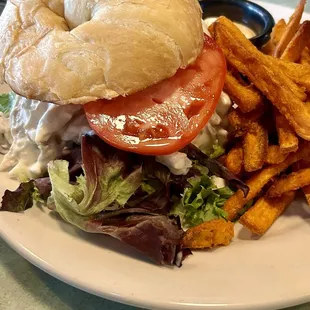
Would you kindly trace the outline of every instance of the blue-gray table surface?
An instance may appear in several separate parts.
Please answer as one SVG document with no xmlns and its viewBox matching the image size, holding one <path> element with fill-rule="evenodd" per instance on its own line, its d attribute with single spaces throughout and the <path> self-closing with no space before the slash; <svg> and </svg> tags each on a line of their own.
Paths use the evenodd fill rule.
<svg viewBox="0 0 310 310">
<path fill-rule="evenodd" d="M 50 276 L 29 263 L 8 246 L 1 238 L 0 241 L 0 310 L 49 310 L 53 309 L 62 310 L 67 310 L 71 309 L 78 310 L 133 310 L 138 308 L 115 303 L 89 294 L 72 287 Z M 294 8 L 299 0 L 266 0 L 266 2 L 284 5 Z M 310 303 L 290 308 L 288 310 L 310 310 Z M 309 12 L 309 4 L 307 10 Z"/>
</svg>

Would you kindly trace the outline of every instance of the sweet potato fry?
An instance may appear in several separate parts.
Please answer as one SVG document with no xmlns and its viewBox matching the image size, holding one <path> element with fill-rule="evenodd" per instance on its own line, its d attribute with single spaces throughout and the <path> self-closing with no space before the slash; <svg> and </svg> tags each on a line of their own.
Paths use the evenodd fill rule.
<svg viewBox="0 0 310 310">
<path fill-rule="evenodd" d="M 267 43 L 262 49 L 263 52 L 268 55 L 273 55 L 274 52 L 277 45 L 280 41 L 283 35 L 287 25 L 284 19 L 280 19 L 273 28 L 270 39 Z"/>
<path fill-rule="evenodd" d="M 278 68 L 293 81 L 297 84 L 299 88 L 304 90 L 300 94 L 296 93 L 296 95 L 300 96 L 298 98 L 303 101 L 304 101 L 304 92 L 305 90 L 310 91 L 310 70 L 309 66 L 304 65 L 286 61 L 280 59 L 276 59 L 272 57 L 268 56 L 266 56 L 273 64 L 274 66 Z"/>
<path fill-rule="evenodd" d="M 225 83 L 224 90 L 238 106 L 243 113 L 246 113 L 256 109 L 263 104 L 264 99 L 261 93 L 252 85 L 247 86 L 243 85 L 235 78 L 231 72 L 227 72 Z"/>
<path fill-rule="evenodd" d="M 192 249 L 199 249 L 210 248 L 221 245 L 229 245 L 234 236 L 234 224 L 223 219 L 218 219 L 203 223 L 187 230 L 183 238 L 182 242 L 184 247 Z"/>
<path fill-rule="evenodd" d="M 307 46 L 302 52 L 301 56 L 300 61 L 301 64 L 306 66 L 310 66 L 310 50 Z"/>
<path fill-rule="evenodd" d="M 271 165 L 275 164 L 279 164 L 283 162 L 288 156 L 288 153 L 284 154 L 281 152 L 280 147 L 281 146 L 275 145 L 270 145 L 268 146 L 267 155 L 264 162 L 267 164 L 271 164 Z"/>
<path fill-rule="evenodd" d="M 308 205 L 310 205 L 310 185 L 306 186 L 305 185 L 302 189 L 303 192 L 307 201 Z"/>
<path fill-rule="evenodd" d="M 296 172 L 302 169 L 310 168 L 310 159 L 305 159 L 305 158 L 301 160 L 295 163 L 294 163 L 292 167 L 294 172 Z"/>
<path fill-rule="evenodd" d="M 261 82 L 261 78 L 256 81 L 256 74 L 259 78 L 263 74 L 267 74 L 271 77 L 275 77 L 277 81 L 280 76 L 285 79 L 285 83 L 298 99 L 304 101 L 306 97 L 304 91 L 306 90 L 310 91 L 310 71 L 308 67 L 279 59 L 261 53 L 257 49 L 240 31 L 231 21 L 224 17 L 220 17 L 214 24 L 214 38 L 225 54 L 227 61 L 230 66 L 249 78 L 254 85 L 259 89 L 257 82 Z M 275 95 L 277 93 L 274 87 L 267 84 L 269 91 L 273 90 Z M 246 74 L 250 72 L 252 74 Z"/>
<path fill-rule="evenodd" d="M 241 224 L 249 229 L 253 233 L 259 235 L 263 235 L 271 226 L 279 216 L 280 216 L 293 200 L 295 196 L 295 191 L 287 192 L 283 196 L 275 198 L 271 198 L 264 196 L 259 199 L 252 208 L 249 209 L 239 220 Z"/>
<path fill-rule="evenodd" d="M 244 139 L 243 145 L 244 161 L 244 165 L 245 171 L 250 172 L 256 171 L 262 168 L 267 154 L 268 142 L 268 133 L 266 129 L 257 122 L 253 122 L 250 126 L 249 131 L 245 134 Z"/>
<path fill-rule="evenodd" d="M 268 197 L 279 197 L 283 195 L 284 193 L 302 188 L 302 187 L 310 185 L 310 168 L 306 168 L 282 177 L 274 183 L 268 191 L 267 193 Z"/>
<path fill-rule="evenodd" d="M 239 108 L 232 111 L 228 114 L 228 119 L 230 124 L 233 128 L 235 136 L 238 137 L 243 136 L 249 129 L 251 124 L 256 121 L 263 115 L 264 111 L 265 111 L 263 107 L 252 111 L 248 113 L 242 113 Z"/>
<path fill-rule="evenodd" d="M 252 83 L 276 106 L 285 117 L 298 135 L 307 140 L 310 140 L 310 110 L 300 98 L 306 99 L 306 94 L 281 70 L 270 61 L 269 56 L 264 55 L 255 48 L 245 37 L 233 23 L 224 17 L 220 17 L 215 23 L 215 40 L 222 49 L 229 63 L 243 74 L 247 76 Z"/>
<path fill-rule="evenodd" d="M 234 175 L 239 176 L 243 169 L 243 149 L 241 145 L 237 145 L 231 149 L 228 153 L 226 158 L 225 163 L 226 168 L 230 170 Z"/>
<path fill-rule="evenodd" d="M 293 166 L 293 171 L 298 171 L 302 169 L 310 168 L 310 159 L 303 159 L 303 160 L 296 162 Z M 302 190 L 308 203 L 309 206 L 310 204 L 310 185 L 308 185 L 303 187 L 302 186 Z"/>
<path fill-rule="evenodd" d="M 300 23 L 304 10 L 306 4 L 306 0 L 301 0 L 295 11 L 292 16 L 291 16 L 286 28 L 280 41 L 276 47 L 273 56 L 277 58 L 280 58 L 285 50 L 289 43 L 292 39 L 297 31 L 299 27 Z"/>
<path fill-rule="evenodd" d="M 287 61 L 296 62 L 300 59 L 302 52 L 305 48 L 310 39 L 310 21 L 304 21 L 300 26 L 298 30 L 293 38 L 289 43 L 282 55 L 281 58 L 282 59 Z"/>
<path fill-rule="evenodd" d="M 279 141 L 280 149 L 283 154 L 285 154 L 296 151 L 298 148 L 299 140 L 291 126 L 289 124 L 285 117 L 275 108 L 274 109 L 274 114 L 277 132 Z"/>
<path fill-rule="evenodd" d="M 271 34 L 271 38 L 273 42 L 277 45 L 280 41 L 283 36 L 284 33 L 286 29 L 287 25 L 286 21 L 284 19 L 280 19 L 276 24 L 273 29 Z"/>
<path fill-rule="evenodd" d="M 248 180 L 246 183 L 249 187 L 249 191 L 248 195 L 244 198 L 243 191 L 239 190 L 231 197 L 227 200 L 224 206 L 224 210 L 227 212 L 229 220 L 234 220 L 237 215 L 239 210 L 243 208 L 246 204 L 258 195 L 266 184 L 294 163 L 302 159 L 310 156 L 310 146 L 309 142 L 303 142 L 295 153 L 291 153 L 282 163 L 276 165 L 272 165 L 260 171 Z"/>
</svg>

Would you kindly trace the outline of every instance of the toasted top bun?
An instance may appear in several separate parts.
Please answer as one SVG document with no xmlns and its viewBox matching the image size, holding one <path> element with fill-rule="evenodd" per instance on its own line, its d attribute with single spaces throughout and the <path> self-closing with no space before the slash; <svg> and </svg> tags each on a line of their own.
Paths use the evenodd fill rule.
<svg viewBox="0 0 310 310">
<path fill-rule="evenodd" d="M 179 68 L 183 68 L 194 62 L 203 49 L 203 35 L 200 6 L 197 0 L 9 0 L 0 20 L 0 81 L 8 83 L 13 90 L 24 97 L 61 104 L 75 103 L 82 104 L 102 98 L 111 99 L 120 95 L 124 96 L 136 92 L 174 75 Z"/>
</svg>

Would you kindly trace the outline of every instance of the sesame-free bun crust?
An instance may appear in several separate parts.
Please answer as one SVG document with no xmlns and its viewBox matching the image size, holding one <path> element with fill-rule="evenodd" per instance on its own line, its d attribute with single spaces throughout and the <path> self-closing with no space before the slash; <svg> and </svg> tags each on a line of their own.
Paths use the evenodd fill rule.
<svg viewBox="0 0 310 310">
<path fill-rule="evenodd" d="M 124 96 L 139 91 L 174 75 L 179 68 L 184 68 L 195 61 L 202 50 L 203 42 L 203 33 L 201 19 L 201 10 L 197 0 L 8 0 L 6 7 L 0 19 L 0 82 L 6 82 L 17 93 L 28 98 L 63 104 L 73 103 L 82 104 L 102 98 L 111 99 L 120 95 Z"/>
</svg>

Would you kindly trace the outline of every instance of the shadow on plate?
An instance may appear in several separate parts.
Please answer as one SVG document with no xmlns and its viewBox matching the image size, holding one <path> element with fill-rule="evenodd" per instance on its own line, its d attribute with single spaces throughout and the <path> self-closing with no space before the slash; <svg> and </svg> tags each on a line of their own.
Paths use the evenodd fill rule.
<svg viewBox="0 0 310 310">
<path fill-rule="evenodd" d="M 290 217 L 292 216 L 296 216 L 300 217 L 310 224 L 310 210 L 309 206 L 305 200 L 304 196 L 302 193 L 298 193 L 295 200 L 285 212 L 282 216 Z"/>
<path fill-rule="evenodd" d="M 241 240 L 254 240 L 252 241 L 258 240 L 262 237 L 257 235 L 256 235 L 250 232 L 246 227 L 242 227 L 238 234 L 237 233 L 237 238 Z"/>
<path fill-rule="evenodd" d="M 98 247 L 111 251 L 116 252 L 124 256 L 126 256 L 139 261 L 153 265 L 157 267 L 162 267 L 156 265 L 152 260 L 146 257 L 139 252 L 128 245 L 110 236 L 102 234 L 87 233 L 73 226 L 66 222 L 55 212 L 50 212 L 49 215 L 54 220 L 56 220 L 61 230 L 70 235 L 76 238 L 78 238 Z M 174 267 L 164 266 L 163 267 L 168 268 L 172 268 Z"/>
</svg>

